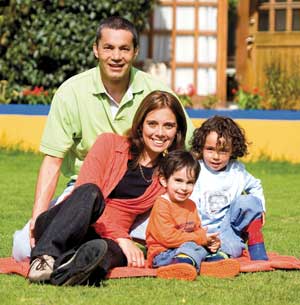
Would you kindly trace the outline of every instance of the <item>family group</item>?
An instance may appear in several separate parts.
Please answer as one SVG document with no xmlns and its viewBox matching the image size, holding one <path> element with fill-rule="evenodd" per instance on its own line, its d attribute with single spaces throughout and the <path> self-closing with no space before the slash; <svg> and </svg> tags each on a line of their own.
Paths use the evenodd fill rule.
<svg viewBox="0 0 300 305">
<path fill-rule="evenodd" d="M 240 257 L 246 248 L 252 260 L 268 260 L 261 229 L 265 222 L 265 201 L 260 180 L 252 176 L 238 159 L 249 153 L 244 131 L 229 117 L 215 116 L 208 119 L 196 130 L 179 100 L 169 87 L 150 75 L 132 66 L 139 50 L 137 30 L 133 24 L 122 17 L 112 16 L 100 22 L 93 47 L 93 51 L 98 63 L 96 67 L 72 77 L 64 82 L 55 93 L 39 149 L 44 155 L 37 180 L 32 217 L 24 228 L 14 234 L 13 255 L 16 260 L 31 259 L 28 277 L 31 282 L 44 282 L 56 285 L 86 285 L 104 279 L 110 269 L 120 266 L 157 268 L 157 275 L 162 278 L 175 278 L 193 280 L 201 271 L 202 262 L 209 262 L 213 275 L 225 277 L 229 269 L 238 273 L 238 264 L 233 258 Z M 60 197 L 53 199 L 61 171 L 70 181 Z M 140 245 L 144 244 L 147 251 L 147 259 Z"/>
</svg>

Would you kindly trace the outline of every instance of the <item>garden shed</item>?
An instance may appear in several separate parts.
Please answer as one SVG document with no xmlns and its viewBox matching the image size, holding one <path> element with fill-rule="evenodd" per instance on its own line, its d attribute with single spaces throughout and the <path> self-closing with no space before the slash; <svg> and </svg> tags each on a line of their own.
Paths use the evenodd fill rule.
<svg viewBox="0 0 300 305">
<path fill-rule="evenodd" d="M 249 88 L 257 87 L 264 91 L 266 80 L 279 71 L 275 66 L 279 67 L 280 71 L 286 75 L 295 76 L 299 82 L 300 60 L 300 0 L 244 0 L 238 2 L 238 9 L 236 49 L 236 78 L 240 85 Z"/>
</svg>

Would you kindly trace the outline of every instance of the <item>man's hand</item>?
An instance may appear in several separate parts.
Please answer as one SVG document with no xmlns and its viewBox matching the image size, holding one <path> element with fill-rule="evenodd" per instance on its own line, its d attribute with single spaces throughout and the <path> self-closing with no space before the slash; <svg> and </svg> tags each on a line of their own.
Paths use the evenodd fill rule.
<svg viewBox="0 0 300 305">
<path fill-rule="evenodd" d="M 122 250 L 127 259 L 128 265 L 130 267 L 144 267 L 145 262 L 143 253 L 134 243 L 134 242 L 127 238 L 117 238 L 116 241 Z"/>
</svg>

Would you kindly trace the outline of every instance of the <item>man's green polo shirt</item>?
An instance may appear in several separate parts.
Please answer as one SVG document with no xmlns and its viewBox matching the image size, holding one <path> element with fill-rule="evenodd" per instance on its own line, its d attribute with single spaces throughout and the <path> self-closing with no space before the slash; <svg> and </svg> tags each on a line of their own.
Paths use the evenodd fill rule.
<svg viewBox="0 0 300 305">
<path fill-rule="evenodd" d="M 75 178 L 78 173 L 83 160 L 99 134 L 106 132 L 111 132 L 119 134 L 124 134 L 131 126 L 134 115 L 144 97 L 154 90 L 160 90 L 172 92 L 169 87 L 145 72 L 132 68 L 129 89 L 124 96 L 121 101 L 119 109 L 115 117 L 111 115 L 110 102 L 100 76 L 99 66 L 89 70 L 70 78 L 61 85 L 55 94 L 47 120 L 40 147 L 40 151 L 47 155 L 64 158 L 62 166 L 62 172 L 65 176 Z M 188 133 L 187 140 L 191 137 L 194 127 L 188 118 Z"/>
</svg>

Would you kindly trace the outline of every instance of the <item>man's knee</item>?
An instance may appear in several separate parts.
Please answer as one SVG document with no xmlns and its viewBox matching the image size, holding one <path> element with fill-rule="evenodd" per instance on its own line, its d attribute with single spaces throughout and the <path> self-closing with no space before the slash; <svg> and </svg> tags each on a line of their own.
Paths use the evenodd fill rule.
<svg viewBox="0 0 300 305">
<path fill-rule="evenodd" d="M 13 258 L 17 261 L 21 261 L 26 259 L 30 257 L 31 247 L 30 248 L 29 233 L 29 226 L 30 222 L 28 222 L 22 229 L 15 232 L 13 238 L 13 243 L 12 254 Z"/>
</svg>

